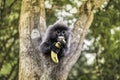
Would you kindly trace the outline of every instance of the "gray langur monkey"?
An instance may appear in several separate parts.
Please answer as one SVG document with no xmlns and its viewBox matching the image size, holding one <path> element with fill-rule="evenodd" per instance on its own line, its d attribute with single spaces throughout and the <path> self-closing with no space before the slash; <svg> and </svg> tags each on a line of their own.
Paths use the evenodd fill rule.
<svg viewBox="0 0 120 80">
<path fill-rule="evenodd" d="M 59 21 L 54 24 L 48 27 L 48 29 L 46 31 L 45 36 L 44 36 L 42 41 L 40 45 L 40 48 L 42 52 L 43 53 L 47 55 L 51 55 L 51 58 L 53 62 L 58 63 L 60 59 L 60 58 L 65 56 L 69 53 L 70 49 L 70 45 L 71 33 L 71 29 L 67 26 L 68 25 L 63 22 L 63 21 Z"/>
</svg>

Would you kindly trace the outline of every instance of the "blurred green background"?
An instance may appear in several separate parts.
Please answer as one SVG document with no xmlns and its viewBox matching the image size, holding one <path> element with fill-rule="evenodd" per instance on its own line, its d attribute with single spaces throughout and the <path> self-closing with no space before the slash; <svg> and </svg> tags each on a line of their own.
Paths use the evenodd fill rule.
<svg viewBox="0 0 120 80">
<path fill-rule="evenodd" d="M 100 9 L 94 11 L 95 13 L 94 20 L 88 32 L 85 40 L 83 46 L 82 53 L 79 59 L 72 69 L 69 75 L 68 80 L 120 80 L 120 0 L 107 0 L 101 7 Z M 21 0 L 0 0 L 0 80 L 18 80 L 18 76 L 19 60 L 18 56 L 19 54 L 19 34 L 18 29 L 20 13 L 21 4 Z M 53 24 L 57 19 L 62 17 L 67 20 L 68 24 L 72 27 L 73 27 L 74 23 L 78 17 L 79 13 L 79 8 L 84 0 L 56 0 L 50 1 L 52 0 L 47 0 L 45 1 L 46 11 L 46 16 L 47 25 Z"/>
</svg>

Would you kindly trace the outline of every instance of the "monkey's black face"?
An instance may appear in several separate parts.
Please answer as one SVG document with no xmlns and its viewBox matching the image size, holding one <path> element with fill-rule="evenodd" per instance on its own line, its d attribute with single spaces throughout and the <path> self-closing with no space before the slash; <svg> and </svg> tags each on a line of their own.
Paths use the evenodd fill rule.
<svg viewBox="0 0 120 80">
<path fill-rule="evenodd" d="M 56 30 L 56 35 L 59 36 L 65 36 L 65 30 Z"/>
<path fill-rule="evenodd" d="M 65 38 L 63 39 L 67 42 L 68 37 L 69 38 L 70 33 L 69 32 L 69 28 L 65 26 L 55 25 L 55 27 L 54 25 L 52 29 L 51 27 L 51 29 L 48 35 L 49 35 L 49 38 L 48 39 L 53 42 L 57 42 L 58 40 L 62 40 L 58 38 L 60 37 Z"/>
<path fill-rule="evenodd" d="M 52 34 L 50 34 L 53 41 L 54 39 L 56 42 L 62 40 L 61 38 L 60 40 L 60 37 L 64 38 L 65 41 L 67 41 L 69 35 L 68 31 L 64 30 L 56 30 L 55 32 L 54 30 Z"/>
<path fill-rule="evenodd" d="M 57 41 L 60 41 L 64 39 L 66 42 L 67 40 L 67 31 L 63 30 L 58 30 L 56 31 Z"/>
</svg>

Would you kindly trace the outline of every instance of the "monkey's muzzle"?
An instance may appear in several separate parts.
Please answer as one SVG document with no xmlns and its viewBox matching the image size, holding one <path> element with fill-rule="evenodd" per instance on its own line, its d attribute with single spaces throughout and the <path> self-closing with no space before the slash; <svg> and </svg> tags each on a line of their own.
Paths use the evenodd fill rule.
<svg viewBox="0 0 120 80">
<path fill-rule="evenodd" d="M 66 43 L 64 36 L 59 36 L 58 39 L 58 41 L 64 41 L 62 42 Z"/>
</svg>

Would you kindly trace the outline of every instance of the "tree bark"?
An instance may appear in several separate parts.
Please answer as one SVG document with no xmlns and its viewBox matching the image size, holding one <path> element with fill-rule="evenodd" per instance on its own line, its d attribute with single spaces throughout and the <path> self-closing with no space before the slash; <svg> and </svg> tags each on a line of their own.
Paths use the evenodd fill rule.
<svg viewBox="0 0 120 80">
<path fill-rule="evenodd" d="M 91 24 L 93 20 L 93 10 L 99 7 L 104 1 L 105 0 L 101 0 L 100 2 L 96 0 L 89 0 L 84 3 L 81 8 L 80 7 L 81 12 L 80 16 L 76 22 L 73 31 L 73 38 L 71 42 L 71 50 L 69 55 L 61 59 L 60 63 L 56 64 L 55 64 L 47 57 L 42 54 L 39 50 L 39 45 L 42 39 L 42 37 L 46 29 L 45 14 L 44 0 L 23 0 L 22 3 L 21 14 L 19 27 L 20 41 L 20 46 L 19 65 L 19 80 L 66 80 L 69 73 L 73 65 L 75 64 L 79 57 L 81 52 L 81 49 L 85 35 Z"/>
</svg>

